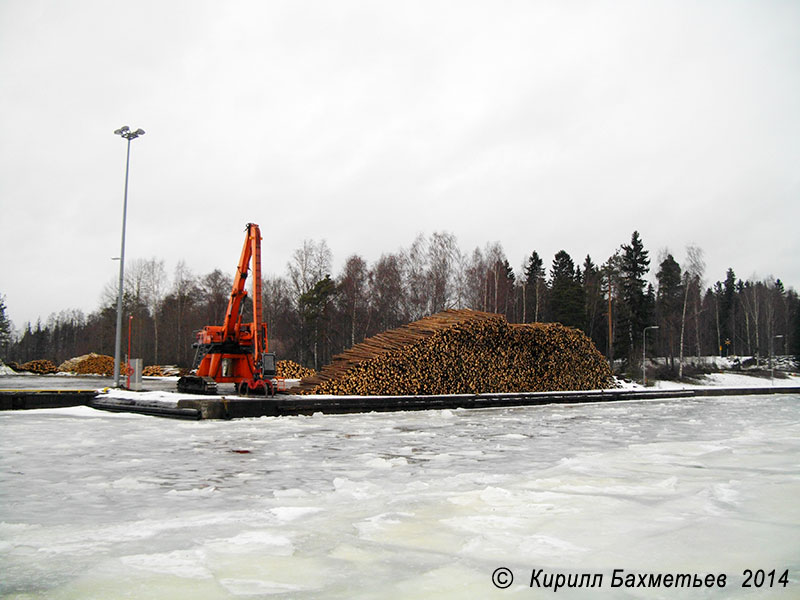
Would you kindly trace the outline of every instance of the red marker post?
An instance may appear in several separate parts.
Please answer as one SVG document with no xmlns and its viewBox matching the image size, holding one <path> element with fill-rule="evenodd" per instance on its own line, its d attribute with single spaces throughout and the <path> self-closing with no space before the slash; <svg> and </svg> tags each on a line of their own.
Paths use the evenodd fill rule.
<svg viewBox="0 0 800 600">
<path fill-rule="evenodd" d="M 130 359 L 131 337 L 131 332 L 133 316 L 131 314 L 129 317 L 128 346 L 128 350 L 126 359 L 127 367 L 126 371 L 127 375 L 127 381 L 126 388 L 130 391 L 130 370 L 131 372 L 130 363 Z"/>
</svg>

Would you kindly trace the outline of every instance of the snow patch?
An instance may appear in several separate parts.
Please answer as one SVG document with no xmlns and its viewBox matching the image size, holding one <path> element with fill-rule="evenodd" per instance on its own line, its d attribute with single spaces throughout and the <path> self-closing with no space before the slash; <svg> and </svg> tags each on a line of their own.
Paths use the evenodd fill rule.
<svg viewBox="0 0 800 600">
<path fill-rule="evenodd" d="M 288 507 L 278 507 L 272 508 L 269 512 L 276 516 L 279 521 L 286 522 L 292 521 L 301 517 L 321 512 L 324 510 L 318 507 Z"/>
<path fill-rule="evenodd" d="M 211 579 L 213 576 L 211 572 L 205 565 L 205 553 L 201 550 L 195 549 L 191 550 L 179 550 L 167 553 L 144 554 L 124 556 L 120 558 L 121 562 L 127 566 L 146 571 L 189 579 Z"/>
</svg>

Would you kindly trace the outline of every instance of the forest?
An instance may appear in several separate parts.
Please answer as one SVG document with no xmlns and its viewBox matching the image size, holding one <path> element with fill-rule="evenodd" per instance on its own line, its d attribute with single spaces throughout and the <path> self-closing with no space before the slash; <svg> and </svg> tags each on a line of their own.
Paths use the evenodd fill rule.
<svg viewBox="0 0 800 600">
<path fill-rule="evenodd" d="M 466 308 L 503 314 L 511 323 L 556 322 L 583 330 L 620 373 L 633 372 L 640 364 L 644 337 L 648 355 L 663 357 L 671 372 L 679 372 L 682 357 L 716 355 L 747 356 L 800 355 L 800 299 L 794 289 L 786 289 L 779 279 L 741 280 L 730 267 L 721 279 L 713 282 L 706 273 L 703 249 L 688 245 L 681 263 L 667 250 L 652 258 L 637 231 L 599 265 L 588 255 L 578 263 L 564 250 L 558 251 L 548 266 L 534 249 L 516 272 L 498 242 L 464 253 L 451 233 L 441 232 L 418 236 L 409 247 L 383 255 L 371 265 L 358 255 L 347 257 L 338 275 L 332 275 L 333 256 L 325 241 L 306 240 L 294 252 L 284 274 L 263 279 L 264 317 L 268 324 L 270 351 L 318 370 L 334 356 L 370 336 L 448 308 Z M 217 269 L 204 275 L 194 274 L 180 261 L 169 275 L 163 259 L 131 260 L 125 271 L 123 351 L 144 359 L 144 363 L 192 367 L 194 333 L 205 325 L 221 324 L 231 290 L 233 273 Z M 113 355 L 116 323 L 117 282 L 108 282 L 98 309 L 88 315 L 70 308 L 16 331 L 6 316 L 4 296 L 0 295 L 0 359 L 21 362 L 45 358 L 57 363 L 90 352 Z"/>
</svg>

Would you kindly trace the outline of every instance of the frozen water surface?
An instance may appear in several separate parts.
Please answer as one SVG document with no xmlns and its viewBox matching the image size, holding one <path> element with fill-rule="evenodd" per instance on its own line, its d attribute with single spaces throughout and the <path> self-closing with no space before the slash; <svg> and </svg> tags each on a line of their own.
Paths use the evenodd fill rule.
<svg viewBox="0 0 800 600">
<path fill-rule="evenodd" d="M 25 598 L 462 598 L 551 597 L 552 590 L 529 589 L 532 568 L 549 573 L 602 573 L 603 588 L 560 589 L 558 598 L 800 598 L 800 395 L 781 395 L 468 411 L 462 410 L 189 422 L 98 412 L 85 408 L 0 413 L 0 595 Z M 613 569 L 632 573 L 725 573 L 729 581 L 726 589 L 610 589 Z M 742 589 L 743 569 L 790 570 L 788 587 Z M 515 582 L 505 591 L 494 588 L 490 575 L 500 566 L 513 570 Z"/>
</svg>

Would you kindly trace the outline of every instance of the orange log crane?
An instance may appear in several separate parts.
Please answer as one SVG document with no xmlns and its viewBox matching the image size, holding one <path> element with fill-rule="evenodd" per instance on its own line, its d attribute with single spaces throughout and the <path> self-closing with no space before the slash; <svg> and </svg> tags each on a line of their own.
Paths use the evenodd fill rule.
<svg viewBox="0 0 800 600">
<path fill-rule="evenodd" d="M 277 386 L 275 354 L 268 352 L 267 326 L 263 321 L 261 282 L 261 235 L 259 225 L 249 222 L 246 227 L 246 235 L 227 308 L 223 325 L 208 325 L 198 332 L 193 346 L 196 350 L 192 374 L 181 377 L 178 382 L 178 392 L 212 394 L 216 393 L 218 383 L 233 383 L 239 395 L 273 395 Z M 245 287 L 252 262 L 252 298 L 253 322 L 243 322 L 244 301 L 247 295 Z"/>
</svg>

